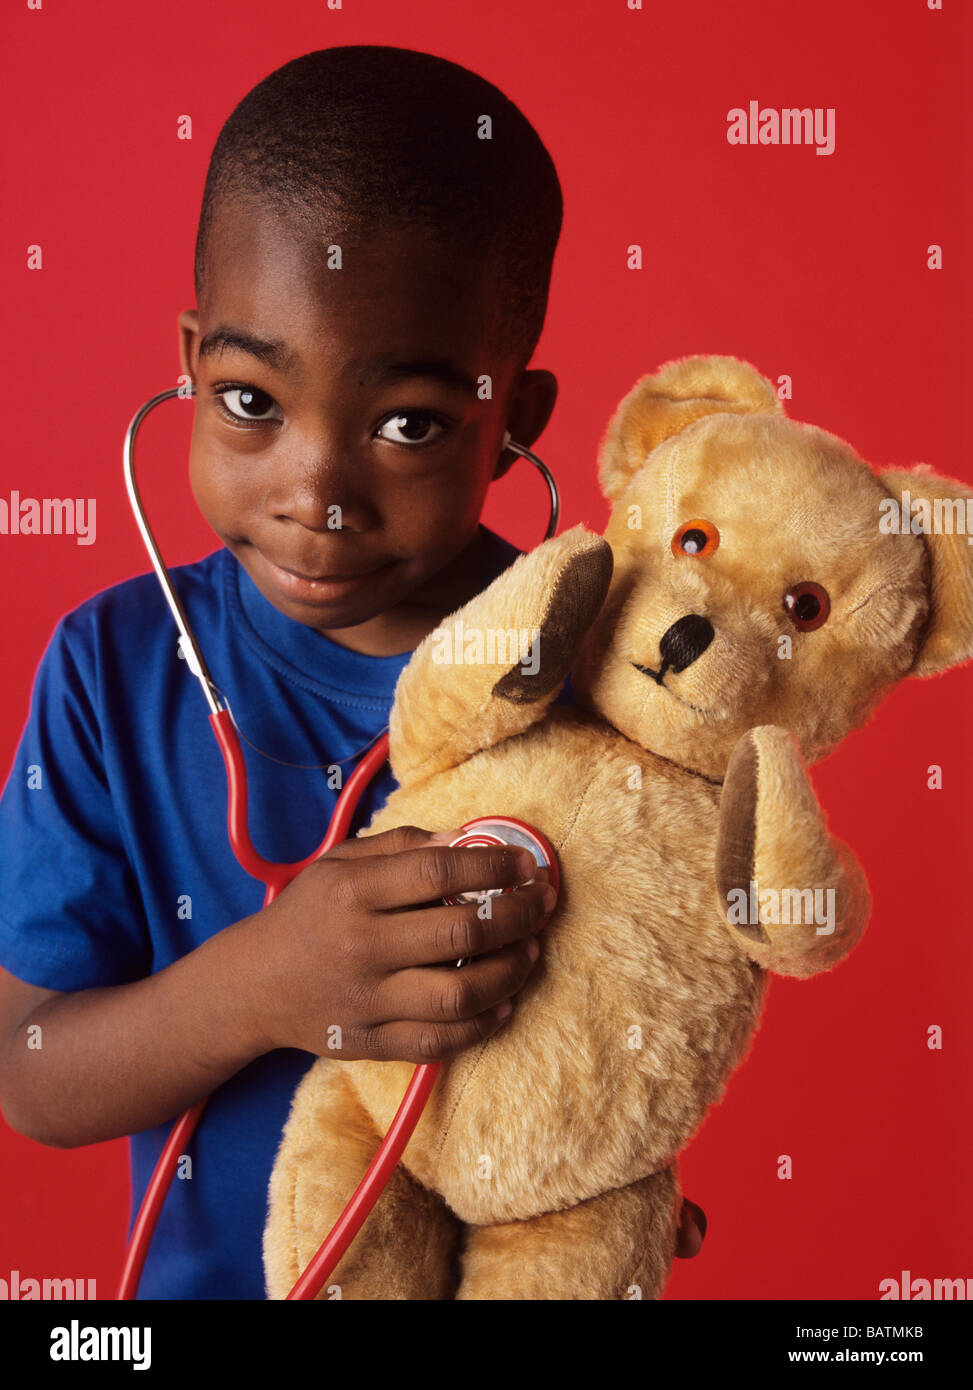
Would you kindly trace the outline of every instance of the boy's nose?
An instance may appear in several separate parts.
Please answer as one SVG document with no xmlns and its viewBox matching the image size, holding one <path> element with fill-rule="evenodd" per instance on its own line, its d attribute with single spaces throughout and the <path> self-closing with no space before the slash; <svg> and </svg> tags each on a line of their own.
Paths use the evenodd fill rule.
<svg viewBox="0 0 973 1390">
<path fill-rule="evenodd" d="M 339 464 L 322 461 L 308 463 L 305 459 L 280 479 L 281 486 L 274 498 L 274 509 L 279 516 L 285 516 L 314 531 L 359 530 L 368 528 L 371 509 L 363 489 L 360 471 L 344 460 Z"/>
</svg>

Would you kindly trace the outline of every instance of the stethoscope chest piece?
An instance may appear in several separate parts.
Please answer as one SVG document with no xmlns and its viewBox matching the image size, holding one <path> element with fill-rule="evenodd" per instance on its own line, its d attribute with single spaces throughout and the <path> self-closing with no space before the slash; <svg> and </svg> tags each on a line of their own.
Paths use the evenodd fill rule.
<svg viewBox="0 0 973 1390">
<path fill-rule="evenodd" d="M 451 847 L 483 847 L 507 845 L 528 849 L 537 864 L 538 872 L 559 891 L 560 878 L 557 860 L 553 847 L 544 835 L 526 823 L 511 817 L 485 816 L 469 821 L 460 827 L 462 833 L 450 843 Z M 448 905 L 460 905 L 516 890 L 489 888 L 478 891 L 468 891 L 443 899 Z"/>
</svg>

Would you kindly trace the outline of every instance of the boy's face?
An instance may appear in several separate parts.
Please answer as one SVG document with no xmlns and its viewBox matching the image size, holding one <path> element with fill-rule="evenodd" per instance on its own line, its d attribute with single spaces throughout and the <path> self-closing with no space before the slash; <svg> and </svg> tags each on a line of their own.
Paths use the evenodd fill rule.
<svg viewBox="0 0 973 1390">
<path fill-rule="evenodd" d="M 475 263 L 421 228 L 387 232 L 359 242 L 301 228 L 257 204 L 220 206 L 214 225 L 200 306 L 179 316 L 182 369 L 194 379 L 197 394 L 190 469 L 194 497 L 207 520 L 268 600 L 283 613 L 359 651 L 384 655 L 408 649 L 483 584 L 476 581 L 477 526 L 487 487 L 515 458 L 509 452 L 501 458 L 503 430 L 527 446 L 537 438 L 553 409 L 557 384 L 549 372 L 519 371 L 495 346 L 497 319 L 490 286 Z M 492 380 L 492 399 L 479 399 L 478 378 Z M 328 250 L 329 243 L 341 246 L 341 266 Z"/>
</svg>

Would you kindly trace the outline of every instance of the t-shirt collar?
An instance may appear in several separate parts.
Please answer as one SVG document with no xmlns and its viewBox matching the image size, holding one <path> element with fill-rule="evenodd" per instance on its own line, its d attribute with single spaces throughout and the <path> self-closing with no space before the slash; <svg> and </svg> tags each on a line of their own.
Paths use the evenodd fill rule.
<svg viewBox="0 0 973 1390">
<path fill-rule="evenodd" d="M 300 678 L 300 684 L 313 683 L 324 694 L 335 691 L 352 695 L 391 696 L 398 677 L 412 655 L 411 651 L 385 656 L 368 655 L 351 650 L 332 641 L 322 633 L 285 615 L 266 598 L 231 551 L 225 547 L 222 552 L 224 571 L 224 588 L 229 606 L 255 641 L 261 656 L 285 674 L 289 666 Z"/>
<path fill-rule="evenodd" d="M 221 553 L 226 601 L 242 630 L 263 659 L 302 685 L 312 684 L 324 695 L 334 692 L 361 697 L 391 698 L 399 675 L 412 655 L 411 650 L 388 656 L 366 655 L 339 645 L 315 629 L 286 616 L 266 598 L 231 551 L 225 546 Z M 481 579 L 484 588 L 522 552 L 488 528 L 480 526 L 486 540 L 486 569 Z"/>
</svg>

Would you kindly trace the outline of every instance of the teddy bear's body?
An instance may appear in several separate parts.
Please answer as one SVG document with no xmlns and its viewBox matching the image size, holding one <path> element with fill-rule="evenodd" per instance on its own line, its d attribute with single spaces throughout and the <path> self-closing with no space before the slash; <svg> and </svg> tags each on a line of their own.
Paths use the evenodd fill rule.
<svg viewBox="0 0 973 1390">
<path fill-rule="evenodd" d="M 786 420 L 768 382 L 735 359 L 691 359 L 642 380 L 622 405 L 603 448 L 603 484 L 616 505 L 604 540 L 576 528 L 521 559 L 462 611 L 465 629 L 539 633 L 539 669 L 502 662 L 438 666 L 427 638 L 401 677 L 392 714 L 390 756 L 400 784 L 366 834 L 408 823 L 442 831 L 489 813 L 515 817 L 541 829 L 557 851 L 563 879 L 556 911 L 542 934 L 542 956 L 500 1032 L 447 1062 L 388 1188 L 332 1277 L 345 1298 L 658 1298 L 673 1258 L 679 1202 L 676 1158 L 744 1055 L 758 1023 L 769 970 L 802 977 L 833 966 L 853 948 L 868 921 L 869 895 L 857 860 L 827 829 L 802 762 L 831 749 L 903 675 L 934 672 L 973 653 L 973 594 L 968 547 L 880 533 L 879 504 L 902 478 L 917 495 L 931 474 L 875 475 L 836 437 Z M 394 1115 L 413 1070 L 412 1063 L 346 1061 L 320 1058 L 298 1088 L 273 1174 L 264 1247 L 270 1297 L 284 1297 L 338 1216 Z M 769 891 L 770 899 L 830 903 L 827 917 L 732 910 Z M 551 703 L 570 669 L 579 707 Z"/>
<path fill-rule="evenodd" d="M 557 704 L 540 723 L 418 788 L 394 793 L 369 829 L 377 831 L 408 822 L 442 830 L 494 807 L 530 824 L 541 825 L 567 870 L 557 913 L 545 935 L 542 959 L 519 996 L 510 1022 L 489 1040 L 449 1062 L 406 1152 L 405 1167 L 468 1224 L 490 1225 L 564 1208 L 652 1173 L 677 1154 L 721 1092 L 755 1028 L 765 976 L 732 940 L 714 902 L 713 873 L 720 788 L 641 749 L 588 715 Z M 412 1071 L 410 1063 L 343 1063 L 365 1108 L 383 1134 L 395 1111 Z M 617 788 L 631 783 L 632 796 L 618 797 Z"/>
</svg>

